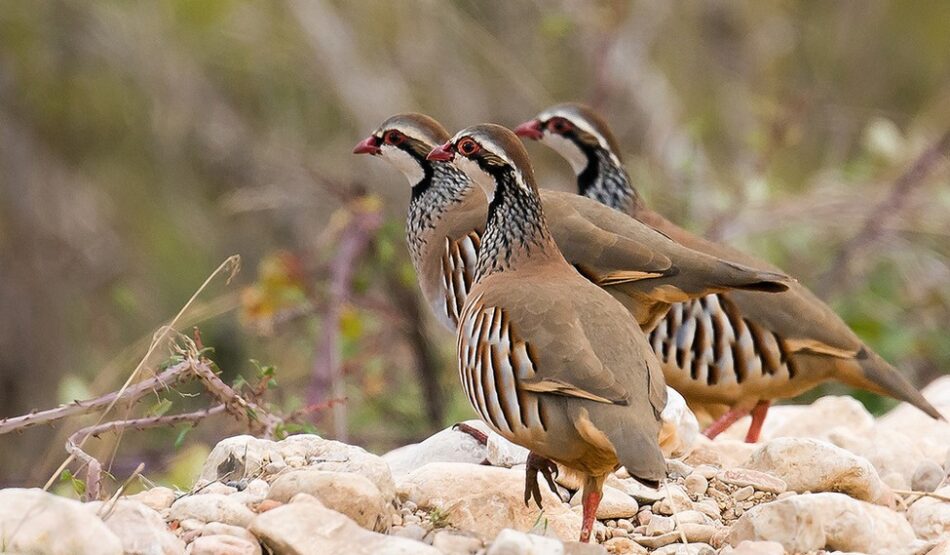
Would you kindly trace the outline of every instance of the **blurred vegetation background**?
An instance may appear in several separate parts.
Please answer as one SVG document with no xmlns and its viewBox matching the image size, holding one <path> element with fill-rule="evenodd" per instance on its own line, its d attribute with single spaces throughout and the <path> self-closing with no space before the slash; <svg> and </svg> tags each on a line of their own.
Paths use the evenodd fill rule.
<svg viewBox="0 0 950 555">
<path fill-rule="evenodd" d="M 226 381 L 255 377 L 258 364 L 276 366 L 275 406 L 287 411 L 331 398 L 320 378 L 331 345 L 340 349 L 346 412 L 316 414 L 315 429 L 380 452 L 422 438 L 444 425 L 473 416 L 456 385 L 452 336 L 433 322 L 419 300 L 404 244 L 403 225 L 409 189 L 403 176 L 380 161 L 351 155 L 351 147 L 393 112 L 428 112 L 452 130 L 486 120 L 513 126 L 556 101 L 579 100 L 593 103 L 607 116 L 627 154 L 628 169 L 648 201 L 672 220 L 775 261 L 827 299 L 872 346 L 922 386 L 950 368 L 950 183 L 945 136 L 950 126 L 950 3 L 885 1 L 549 2 L 458 1 L 348 2 L 326 0 L 102 2 L 0 0 L 0 418 L 117 390 L 146 350 L 156 329 L 168 321 L 224 258 L 239 253 L 245 267 L 229 285 L 215 279 L 188 310 L 178 331 L 198 325 Z M 183 428 L 102 437 L 88 444 L 120 480 L 143 460 L 147 477 L 188 488 L 209 444 L 241 428 L 223 415 L 181 437 Z M 64 458 L 63 438 L 95 420 L 89 417 L 0 437 L 0 486 L 42 484 Z M 530 146 L 543 186 L 571 190 L 574 178 L 565 162 L 539 144 Z M 162 410 L 205 406 L 207 401 L 170 390 L 153 399 Z M 936 148 L 926 173 L 900 180 L 928 150 Z M 355 273 L 345 296 L 334 287 L 342 263 Z M 892 402 L 859 393 L 873 411 L 884 411 Z M 361 221 L 366 241 L 346 242 Z"/>
</svg>

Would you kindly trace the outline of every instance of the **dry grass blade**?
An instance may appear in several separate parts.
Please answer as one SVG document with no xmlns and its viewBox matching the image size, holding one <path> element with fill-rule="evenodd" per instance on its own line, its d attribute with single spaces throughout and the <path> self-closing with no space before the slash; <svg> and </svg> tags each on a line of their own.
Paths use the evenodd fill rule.
<svg viewBox="0 0 950 555">
<path fill-rule="evenodd" d="M 223 273 L 228 273 L 227 284 L 240 269 L 240 256 L 232 255 L 215 269 L 182 307 L 168 325 L 162 327 L 153 339 L 146 353 L 129 376 L 114 398 L 102 413 L 94 426 L 100 425 L 126 391 L 132 384 L 141 372 L 155 351 L 169 335 L 170 331 L 177 325 L 187 310 L 216 277 Z M 48 490 L 64 470 L 75 458 L 75 454 L 70 454 L 50 477 L 43 487 L 44 492 Z M 89 436 L 85 435 L 76 447 L 81 450 Z"/>
</svg>

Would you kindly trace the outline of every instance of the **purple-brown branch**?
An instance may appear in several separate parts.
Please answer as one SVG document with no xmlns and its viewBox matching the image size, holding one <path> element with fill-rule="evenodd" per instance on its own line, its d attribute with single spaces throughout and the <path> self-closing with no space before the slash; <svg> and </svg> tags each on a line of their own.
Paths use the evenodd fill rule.
<svg viewBox="0 0 950 555">
<path fill-rule="evenodd" d="M 368 197 L 361 197 L 353 202 L 349 212 L 349 219 L 341 231 L 336 252 L 329 265 L 330 284 L 324 319 L 316 350 L 308 396 L 309 405 L 319 405 L 331 398 L 341 398 L 345 396 L 342 386 L 342 366 L 340 352 L 340 336 L 339 323 L 344 307 L 350 298 L 353 276 L 359 259 L 370 243 L 382 222 L 382 216 L 379 210 Z M 336 439 L 345 440 L 345 425 L 343 413 L 344 404 L 335 404 L 333 408 Z"/>
<path fill-rule="evenodd" d="M 134 384 L 125 390 L 119 398 L 119 392 L 114 392 L 92 399 L 81 401 L 77 401 L 51 409 L 40 411 L 35 411 L 25 415 L 0 419 L 0 435 L 12 432 L 18 432 L 40 424 L 49 424 L 69 417 L 92 413 L 109 406 L 117 397 L 121 400 L 130 404 L 138 400 L 150 392 L 160 388 L 168 388 L 182 381 L 191 376 L 191 364 L 186 361 L 170 367 L 153 377 Z"/>
<path fill-rule="evenodd" d="M 66 441 L 66 451 L 85 464 L 85 491 L 82 498 L 87 501 L 99 499 L 102 469 L 101 463 L 94 457 L 82 450 L 80 446 L 84 438 L 88 436 L 97 436 L 106 432 L 119 432 L 129 429 L 141 430 L 158 427 L 172 426 L 183 423 L 197 423 L 212 415 L 223 413 L 227 408 L 223 403 L 204 410 L 188 413 L 158 416 L 135 419 L 113 421 L 82 428 L 71 435 Z"/>
</svg>

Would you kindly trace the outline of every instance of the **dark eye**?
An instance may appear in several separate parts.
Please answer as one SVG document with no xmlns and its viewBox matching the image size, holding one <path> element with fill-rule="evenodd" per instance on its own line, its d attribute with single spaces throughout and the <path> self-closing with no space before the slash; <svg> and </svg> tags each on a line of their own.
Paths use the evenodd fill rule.
<svg viewBox="0 0 950 555">
<path fill-rule="evenodd" d="M 393 145 L 399 145 L 406 141 L 406 136 L 398 131 L 393 130 L 386 133 L 384 137 L 385 143 Z"/>
<path fill-rule="evenodd" d="M 555 132 L 559 134 L 564 134 L 572 130 L 573 126 L 571 122 L 564 118 L 560 117 L 556 117 L 549 120 L 548 124 L 550 129 Z"/>
<path fill-rule="evenodd" d="M 470 156 L 474 154 L 478 151 L 480 147 L 475 141 L 470 138 L 464 138 L 458 142 L 456 147 L 459 153 L 466 156 Z"/>
</svg>

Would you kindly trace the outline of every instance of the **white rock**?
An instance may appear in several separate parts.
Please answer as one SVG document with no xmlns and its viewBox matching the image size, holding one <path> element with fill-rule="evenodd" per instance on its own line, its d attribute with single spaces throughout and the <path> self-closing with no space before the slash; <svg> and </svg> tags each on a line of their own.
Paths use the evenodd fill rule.
<svg viewBox="0 0 950 555">
<path fill-rule="evenodd" d="M 656 511 L 661 514 L 667 515 L 692 509 L 692 502 L 689 496 L 682 487 L 677 484 L 666 484 L 661 486 L 659 491 L 663 494 L 663 498 L 657 503 Z"/>
<path fill-rule="evenodd" d="M 120 538 L 125 555 L 179 555 L 184 553 L 185 543 L 169 530 L 163 518 L 158 512 L 142 503 L 126 499 L 119 499 L 115 503 L 93 502 L 83 505 L 86 510 L 102 519 L 112 532 Z"/>
<path fill-rule="evenodd" d="M 249 482 L 244 490 L 238 492 L 232 495 L 231 498 L 249 507 L 256 505 L 262 501 L 267 497 L 270 487 L 268 483 L 261 479 L 254 479 Z"/>
<path fill-rule="evenodd" d="M 420 443 L 401 447 L 387 453 L 382 457 L 389 466 L 394 477 L 398 478 L 431 462 L 462 462 L 478 464 L 487 458 L 487 448 L 468 434 L 451 428 L 447 428 L 431 436 Z M 465 423 L 488 434 L 490 430 L 481 420 L 470 420 Z"/>
<path fill-rule="evenodd" d="M 556 539 L 529 534 L 510 529 L 502 529 L 488 549 L 486 555 L 564 555 L 564 545 Z"/>
<path fill-rule="evenodd" d="M 760 435 L 760 441 L 766 441 L 780 437 L 807 437 L 827 440 L 829 434 L 844 430 L 852 434 L 860 435 L 870 431 L 874 424 L 874 418 L 859 401 L 850 396 L 825 396 L 808 405 L 778 405 L 770 408 Z M 748 416 L 739 420 L 721 435 L 731 439 L 743 440 L 752 420 Z"/>
<path fill-rule="evenodd" d="M 789 438 L 774 439 L 758 448 L 742 466 L 746 468 L 770 473 L 782 479 L 790 489 L 799 492 L 809 491 L 814 492 L 836 491 L 845 493 L 861 500 L 886 504 L 892 502 L 893 496 L 889 489 L 881 480 L 873 466 L 865 459 L 824 441 L 807 438 Z"/>
<path fill-rule="evenodd" d="M 157 511 L 169 508 L 175 500 L 176 496 L 175 492 L 171 489 L 166 487 L 157 487 L 137 493 L 133 495 L 126 496 L 125 499 L 139 502 Z"/>
<path fill-rule="evenodd" d="M 625 537 L 616 537 L 606 541 L 603 545 L 609 554 L 614 555 L 646 555 L 649 551 L 644 547 L 630 539 Z"/>
<path fill-rule="evenodd" d="M 303 468 L 288 471 L 279 476 L 271 485 L 267 498 L 286 503 L 298 493 L 307 493 L 319 499 L 326 507 L 341 513 L 351 518 L 361 526 L 370 530 L 383 531 L 388 528 L 391 519 L 390 504 L 371 481 L 359 474 L 325 471 L 312 468 Z"/>
<path fill-rule="evenodd" d="M 417 541 L 375 533 L 364 529 L 346 516 L 325 507 L 311 498 L 307 501 L 295 501 L 258 515 L 252 522 L 249 528 L 273 552 L 284 555 L 441 555 L 437 549 Z"/>
<path fill-rule="evenodd" d="M 217 443 L 202 468 L 200 479 L 209 481 L 222 480 L 239 480 L 244 478 L 260 476 L 267 465 L 273 462 L 284 464 L 284 459 L 276 448 L 276 443 L 270 440 L 260 439 L 247 435 L 241 435 L 224 439 Z"/>
<path fill-rule="evenodd" d="M 214 522 L 220 522 L 237 526 L 246 526 L 254 517 L 254 513 L 241 503 L 221 494 L 209 494 L 205 495 L 191 495 L 180 498 L 171 506 L 168 519 L 183 521 L 189 519 L 195 519 L 203 523 Z"/>
<path fill-rule="evenodd" d="M 718 480 L 724 483 L 741 487 L 752 486 L 755 490 L 780 494 L 786 491 L 788 487 L 784 481 L 770 474 L 750 469 L 738 468 L 720 470 L 716 477 Z"/>
<path fill-rule="evenodd" d="M 676 524 L 673 518 L 659 515 L 653 515 L 650 520 L 647 526 L 645 534 L 649 536 L 656 536 L 671 532 L 675 529 Z"/>
<path fill-rule="evenodd" d="M 700 474 L 694 472 L 686 477 L 684 484 L 686 491 L 690 494 L 696 496 L 700 496 L 705 494 L 708 488 L 708 482 L 707 478 Z"/>
<path fill-rule="evenodd" d="M 661 428 L 659 438 L 660 446 L 665 458 L 679 458 L 688 455 L 695 444 L 700 433 L 700 427 L 696 417 L 689 408 L 684 398 L 674 389 L 667 387 L 667 403 L 661 414 Z"/>
<path fill-rule="evenodd" d="M 187 555 L 261 555 L 262 551 L 260 545 L 257 541 L 253 541 L 231 535 L 204 535 L 195 539 L 188 547 Z"/>
<path fill-rule="evenodd" d="M 19 553 L 34 553 L 48 555 L 119 555 L 123 553 L 122 542 L 100 519 L 85 509 L 81 503 L 45 492 L 39 489 L 11 489 L 0 490 L 0 545 L 4 552 Z"/>
<path fill-rule="evenodd" d="M 935 420 L 907 403 L 902 403 L 877 420 L 876 428 L 898 432 L 903 434 L 918 444 L 928 459 L 942 462 L 947 454 L 947 447 L 950 443 L 950 422 Z M 950 417 L 950 376 L 942 376 L 923 389 L 921 393 L 946 417 Z"/>
<path fill-rule="evenodd" d="M 482 547 L 482 541 L 474 537 L 443 530 L 434 533 L 433 537 L 432 546 L 445 555 L 472 555 L 478 552 Z"/>
<path fill-rule="evenodd" d="M 603 496 L 597 510 L 596 518 L 602 520 L 633 517 L 639 511 L 639 506 L 635 500 L 624 492 L 615 488 L 606 485 L 603 489 Z M 581 515 L 582 510 L 581 506 L 583 491 L 577 491 L 571 501 L 571 505 L 575 507 L 574 511 Z"/>
<path fill-rule="evenodd" d="M 786 552 L 782 544 L 772 541 L 750 541 L 746 540 L 739 543 L 736 547 L 726 546 L 721 550 L 720 555 L 785 555 Z"/>
<path fill-rule="evenodd" d="M 500 435 L 492 431 L 488 434 L 487 447 L 487 459 L 492 466 L 507 467 L 509 468 L 521 464 L 525 464 L 530 450 L 509 441 Z"/>
<path fill-rule="evenodd" d="M 212 481 L 227 475 L 229 480 L 260 477 L 267 466 L 275 462 L 292 467 L 308 466 L 316 469 L 360 474 L 372 481 L 388 501 L 393 499 L 395 490 L 391 472 L 387 463 L 381 458 L 358 447 L 322 438 L 312 434 L 293 435 L 279 442 L 254 438 L 246 435 L 227 438 L 216 445 L 203 466 L 200 479 Z"/>
<path fill-rule="evenodd" d="M 245 539 L 256 544 L 256 537 L 245 528 L 217 522 L 211 522 L 203 525 L 199 530 L 200 536 L 221 535 L 227 535 Z"/>
<path fill-rule="evenodd" d="M 950 555 L 950 540 L 946 540 L 937 544 L 932 550 L 928 551 L 926 555 Z"/>
<path fill-rule="evenodd" d="M 814 551 L 822 549 L 834 549 L 876 554 L 903 553 L 918 544 L 910 525 L 900 514 L 879 506 L 859 501 L 841 493 L 814 493 L 795 496 L 755 506 L 740 517 L 729 531 L 726 542 L 734 546 L 745 540 L 762 540 L 779 542 L 788 551 L 793 553 Z"/>
<path fill-rule="evenodd" d="M 929 460 L 918 442 L 901 432 L 876 426 L 869 432 L 859 435 L 840 430 L 827 435 L 830 442 L 868 460 L 875 467 L 882 478 L 898 472 L 902 479 L 891 486 L 900 489 L 908 489 L 915 471 L 920 464 Z M 888 483 L 894 480 L 891 476 Z"/>
<path fill-rule="evenodd" d="M 236 488 L 232 486 L 228 486 L 221 482 L 211 482 L 194 492 L 194 494 L 213 494 L 230 495 L 237 492 Z"/>
<path fill-rule="evenodd" d="M 690 543 L 686 544 L 670 544 L 659 548 L 651 553 L 653 555 L 716 555 L 716 550 L 706 543 Z"/>
<path fill-rule="evenodd" d="M 911 481 L 911 488 L 915 491 L 920 491 L 933 492 L 944 482 L 947 477 L 947 473 L 942 466 L 933 461 L 928 460 L 924 460 L 916 468 Z"/>
<path fill-rule="evenodd" d="M 943 501 L 929 496 L 923 496 L 914 502 L 907 511 L 906 517 L 918 537 L 927 540 L 950 540 L 950 502 Z M 950 496 L 950 485 L 939 489 L 935 493 L 945 496 Z"/>
<path fill-rule="evenodd" d="M 728 468 L 740 465 L 756 449 L 757 445 L 721 436 L 712 441 L 701 434 L 697 439 L 691 453 L 683 460 L 688 464 L 695 467 L 703 465 L 712 465 L 723 468 Z"/>
<path fill-rule="evenodd" d="M 399 484 L 400 497 L 410 501 L 425 509 L 438 508 L 446 514 L 447 523 L 455 528 L 473 532 L 484 538 L 494 538 L 506 526 L 528 531 L 538 522 L 539 511 L 533 503 L 526 507 L 523 502 L 524 480 L 524 471 L 461 463 L 431 463 L 407 475 Z M 540 487 L 544 508 L 543 518 L 549 529 L 560 538 L 567 540 L 577 539 L 580 529 L 580 518 L 567 507 L 561 501 L 542 481 Z"/>
</svg>

